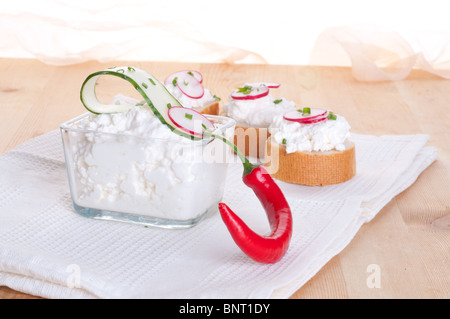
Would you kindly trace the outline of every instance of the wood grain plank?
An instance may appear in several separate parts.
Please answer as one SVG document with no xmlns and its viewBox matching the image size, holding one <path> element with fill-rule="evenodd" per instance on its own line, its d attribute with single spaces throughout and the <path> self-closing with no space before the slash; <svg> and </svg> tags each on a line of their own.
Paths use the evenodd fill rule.
<svg viewBox="0 0 450 319">
<path fill-rule="evenodd" d="M 347 291 L 347 287 L 344 274 L 340 262 L 340 256 L 338 255 L 333 258 L 309 281 L 292 295 L 289 299 L 347 299 L 349 296 Z"/>
<path fill-rule="evenodd" d="M 44 298 L 37 296 L 30 295 L 22 292 L 17 291 L 5 286 L 0 286 L 0 299 L 44 299 Z"/>
</svg>

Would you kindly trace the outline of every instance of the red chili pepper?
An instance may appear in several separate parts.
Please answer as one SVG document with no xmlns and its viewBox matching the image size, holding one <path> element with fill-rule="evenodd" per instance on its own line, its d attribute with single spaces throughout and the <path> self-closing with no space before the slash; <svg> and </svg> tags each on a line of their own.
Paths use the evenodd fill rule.
<svg viewBox="0 0 450 319">
<path fill-rule="evenodd" d="M 224 203 L 219 203 L 219 208 L 222 218 L 235 242 L 245 254 L 257 262 L 266 263 L 273 263 L 279 261 L 285 254 L 289 246 L 292 233 L 292 217 L 290 208 L 283 194 L 278 186 L 265 169 L 264 167 L 250 164 L 247 159 L 244 163 L 244 171 L 243 180 L 246 185 L 252 189 L 264 208 L 271 228 L 271 233 L 268 237 L 259 235 L 252 230 Z"/>
</svg>

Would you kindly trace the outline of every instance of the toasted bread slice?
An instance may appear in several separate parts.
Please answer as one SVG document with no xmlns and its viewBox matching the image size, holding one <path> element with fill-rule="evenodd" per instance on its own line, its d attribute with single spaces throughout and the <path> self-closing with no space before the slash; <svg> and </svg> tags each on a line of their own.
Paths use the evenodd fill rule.
<svg viewBox="0 0 450 319">
<path fill-rule="evenodd" d="M 342 151 L 335 150 L 320 152 L 319 151 L 286 153 L 286 147 L 275 142 L 273 138 L 269 138 L 266 143 L 266 148 L 264 160 L 265 166 L 269 173 L 275 178 L 282 181 L 299 184 L 313 186 L 322 186 L 341 183 L 354 177 L 356 173 L 356 168 L 355 147 L 354 143 L 348 140 L 345 141 L 346 150 Z"/>
</svg>

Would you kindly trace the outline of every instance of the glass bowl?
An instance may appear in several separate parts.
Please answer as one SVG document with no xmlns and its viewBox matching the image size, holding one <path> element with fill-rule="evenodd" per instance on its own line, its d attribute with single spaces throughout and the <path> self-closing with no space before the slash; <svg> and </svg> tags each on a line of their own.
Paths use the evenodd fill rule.
<svg viewBox="0 0 450 319">
<path fill-rule="evenodd" d="M 217 212 L 219 203 L 222 199 L 228 164 L 233 155 L 232 150 L 222 141 L 215 139 L 192 141 L 186 138 L 181 142 L 170 139 L 150 138 L 121 133 L 108 133 L 79 128 L 77 124 L 93 115 L 87 113 L 64 123 L 60 126 L 71 197 L 75 211 L 82 216 L 97 219 L 127 222 L 166 228 L 185 228 L 192 227 L 211 214 Z M 205 115 L 217 127 L 215 132 L 231 140 L 234 135 L 235 121 L 226 117 Z"/>
</svg>

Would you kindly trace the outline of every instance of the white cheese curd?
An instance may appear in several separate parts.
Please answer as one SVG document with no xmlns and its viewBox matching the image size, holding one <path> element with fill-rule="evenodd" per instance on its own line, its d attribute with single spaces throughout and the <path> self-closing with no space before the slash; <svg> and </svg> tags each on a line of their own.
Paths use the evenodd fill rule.
<svg viewBox="0 0 450 319">
<path fill-rule="evenodd" d="M 175 220 L 190 220 L 202 215 L 221 200 L 226 172 L 225 162 L 213 162 L 205 163 L 201 153 L 204 148 L 201 141 L 193 141 L 173 133 L 168 127 L 160 122 L 147 106 L 135 106 L 126 112 L 113 114 L 88 115 L 74 126 L 70 136 L 71 159 L 72 163 L 69 167 L 72 171 L 72 198 L 78 206 L 104 210 L 121 212 Z M 226 146 L 221 141 L 215 140 L 207 146 Z"/>
<path fill-rule="evenodd" d="M 327 120 L 312 124 L 303 124 L 293 121 L 285 120 L 282 115 L 277 115 L 268 129 L 277 144 L 285 144 L 287 153 L 293 153 L 297 151 L 323 151 L 336 150 L 341 151 L 345 150 L 345 141 L 350 135 L 350 125 L 343 116 L 336 115 L 336 120 Z"/>
<path fill-rule="evenodd" d="M 267 128 L 272 123 L 273 119 L 276 115 L 282 115 L 288 111 L 296 109 L 295 103 L 284 98 L 275 98 L 269 94 L 267 96 L 253 100 L 243 100 L 233 99 L 230 94 L 228 103 L 223 105 L 223 110 L 225 115 L 235 120 L 237 125 L 246 127 Z"/>
<path fill-rule="evenodd" d="M 213 95 L 208 89 L 204 88 L 204 95 L 200 98 L 196 99 L 190 97 L 186 95 L 176 86 L 168 84 L 166 87 L 171 94 L 185 107 L 192 108 L 201 108 L 209 105 L 218 101 Z"/>
</svg>

